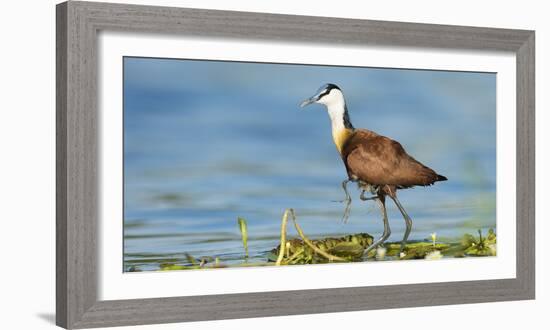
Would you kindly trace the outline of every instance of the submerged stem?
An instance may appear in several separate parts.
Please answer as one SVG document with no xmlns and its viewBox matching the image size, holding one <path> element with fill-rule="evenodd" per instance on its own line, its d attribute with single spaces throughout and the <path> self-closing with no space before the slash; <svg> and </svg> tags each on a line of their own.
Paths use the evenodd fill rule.
<svg viewBox="0 0 550 330">
<path fill-rule="evenodd" d="M 311 242 L 305 235 L 298 224 L 295 218 L 293 210 L 291 213 L 293 222 L 298 233 L 304 242 L 305 243 L 315 252 L 320 255 L 324 257 L 330 261 L 346 261 L 346 259 L 335 256 L 328 253 L 320 249 Z"/>
</svg>

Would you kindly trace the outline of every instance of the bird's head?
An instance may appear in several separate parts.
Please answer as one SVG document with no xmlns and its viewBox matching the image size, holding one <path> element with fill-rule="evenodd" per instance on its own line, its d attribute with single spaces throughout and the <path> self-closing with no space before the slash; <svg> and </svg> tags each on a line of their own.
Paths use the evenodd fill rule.
<svg viewBox="0 0 550 330">
<path fill-rule="evenodd" d="M 344 106 L 345 104 L 343 94 L 339 87 L 337 85 L 330 83 L 324 85 L 311 97 L 303 101 L 300 105 L 302 108 L 308 105 L 315 103 L 321 104 L 325 105 L 329 109 L 334 106 Z"/>
<path fill-rule="evenodd" d="M 351 123 L 347 109 L 346 103 L 342 92 L 338 86 L 331 83 L 329 83 L 324 85 L 311 97 L 303 101 L 300 105 L 302 108 L 312 103 L 316 103 L 325 105 L 332 123 L 333 130 L 339 130 L 344 128 L 349 129 L 353 129 L 353 125 Z"/>
</svg>

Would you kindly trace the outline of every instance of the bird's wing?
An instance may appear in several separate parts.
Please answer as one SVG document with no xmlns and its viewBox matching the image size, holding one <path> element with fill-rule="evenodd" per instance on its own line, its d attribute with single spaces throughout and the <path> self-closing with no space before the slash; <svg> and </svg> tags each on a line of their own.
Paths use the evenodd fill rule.
<svg viewBox="0 0 550 330">
<path fill-rule="evenodd" d="M 359 130 L 354 135 L 346 145 L 343 155 L 348 172 L 356 176 L 361 180 L 374 185 L 393 185 L 403 187 L 408 187 L 416 185 L 429 185 L 438 180 L 438 175 L 432 170 L 422 164 L 406 153 L 401 144 L 391 139 L 366 130 Z"/>
</svg>

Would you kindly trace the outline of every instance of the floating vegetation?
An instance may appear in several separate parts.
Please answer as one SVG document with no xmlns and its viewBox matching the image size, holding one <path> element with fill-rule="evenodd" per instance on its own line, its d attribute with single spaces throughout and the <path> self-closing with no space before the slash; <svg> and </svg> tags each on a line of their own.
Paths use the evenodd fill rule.
<svg viewBox="0 0 550 330">
<path fill-rule="evenodd" d="M 241 237 L 244 250 L 244 262 L 237 264 L 232 264 L 231 267 L 318 264 L 336 262 L 354 262 L 370 260 L 382 261 L 387 260 L 400 260 L 417 259 L 436 260 L 446 257 L 457 258 L 475 256 L 496 256 L 496 234 L 494 229 L 489 229 L 485 237 L 479 229 L 477 237 L 466 233 L 459 242 L 438 242 L 436 233 L 432 233 L 429 238 L 421 241 L 409 241 L 401 252 L 401 242 L 387 242 L 364 255 L 364 250 L 373 243 L 373 236 L 367 233 L 362 233 L 347 235 L 340 237 L 330 237 L 319 239 L 309 239 L 302 230 L 298 223 L 293 209 L 286 209 L 283 215 L 281 223 L 280 241 L 279 245 L 266 253 L 265 262 L 248 262 L 249 255 L 247 222 L 244 218 L 238 217 L 237 222 Z M 225 268 L 230 266 L 220 261 L 218 256 L 214 257 L 210 256 L 196 258 L 186 253 L 185 258 L 177 260 L 168 259 L 159 264 L 159 270 L 165 271 L 199 269 Z M 287 239 L 288 221 L 292 221 L 298 237 Z M 126 268 L 126 272 L 137 272 L 142 271 L 136 264 Z"/>
<path fill-rule="evenodd" d="M 314 248 L 301 239 L 293 239 L 287 242 L 283 251 L 283 256 L 279 264 L 283 265 L 294 264 L 301 264 L 324 263 L 334 261 L 360 261 L 363 255 L 363 251 L 372 243 L 373 239 L 370 234 L 360 233 L 362 234 L 349 235 L 337 238 L 327 238 L 319 240 L 312 240 L 308 242 L 316 248 Z M 276 256 L 280 255 L 281 251 L 280 245 L 269 252 L 267 257 L 269 261 L 277 261 Z"/>
<path fill-rule="evenodd" d="M 280 245 L 275 249 L 271 251 L 271 255 L 277 255 L 276 265 L 295 264 L 306 264 L 339 261 L 350 261 L 361 257 L 365 248 L 372 243 L 372 236 L 366 234 L 360 234 L 354 238 L 353 235 L 342 239 L 332 238 L 328 238 L 321 240 L 316 240 L 312 241 L 306 237 L 296 220 L 295 214 L 293 209 L 286 209 L 282 219 Z M 296 230 L 301 239 L 295 239 L 287 242 L 286 237 L 287 233 L 286 230 L 289 214 Z M 369 236 L 364 238 L 363 235 Z M 368 240 L 370 237 L 370 244 Z"/>
<path fill-rule="evenodd" d="M 468 234 L 464 235 L 462 241 L 462 245 L 465 249 L 464 251 L 465 255 L 472 256 L 496 256 L 496 235 L 493 229 L 489 229 L 487 236 L 483 237 L 481 230 L 478 230 L 479 239 L 477 239 L 472 235 Z"/>
<path fill-rule="evenodd" d="M 385 243 L 384 247 L 388 250 L 385 252 L 386 258 L 407 260 L 410 259 L 424 259 L 427 255 L 436 251 L 444 253 L 452 246 L 450 244 L 442 243 L 434 243 L 430 241 L 418 241 L 414 242 L 410 242 L 405 245 L 402 255 L 400 250 L 401 246 L 401 242 L 395 242 Z M 375 257 L 376 251 L 372 250 L 367 257 Z"/>
</svg>

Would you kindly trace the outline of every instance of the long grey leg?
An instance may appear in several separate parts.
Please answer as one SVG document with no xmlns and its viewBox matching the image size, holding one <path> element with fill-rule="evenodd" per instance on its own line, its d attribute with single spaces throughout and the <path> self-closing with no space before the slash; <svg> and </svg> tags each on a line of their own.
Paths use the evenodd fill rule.
<svg viewBox="0 0 550 330">
<path fill-rule="evenodd" d="M 351 208 L 351 204 L 352 200 L 350 195 L 347 189 L 347 184 L 352 180 L 347 179 L 342 182 L 342 187 L 344 191 L 346 196 L 344 213 L 342 219 L 342 223 L 347 223 L 348 220 L 350 215 Z"/>
<path fill-rule="evenodd" d="M 379 206 L 380 207 L 383 219 L 384 227 L 384 231 L 381 237 L 372 244 L 364 251 L 363 255 L 368 255 L 369 252 L 381 244 L 385 242 L 390 235 L 391 233 L 385 205 L 385 197 L 383 196 L 378 196 L 377 200 L 376 201 Z"/>
<path fill-rule="evenodd" d="M 401 243 L 400 252 L 403 252 L 407 240 L 412 228 L 412 221 L 411 219 L 397 198 L 397 197 L 390 196 L 400 211 L 404 219 L 406 224 L 406 228 L 405 233 L 403 239 Z"/>
<path fill-rule="evenodd" d="M 342 218 L 342 222 L 346 223 L 349 218 L 350 213 L 351 209 L 351 204 L 352 200 L 350 195 L 347 189 L 347 184 L 353 180 L 346 179 L 341 184 L 343 189 L 345 193 L 345 199 L 342 201 L 337 201 L 345 203 L 345 206 L 344 213 Z"/>
</svg>

